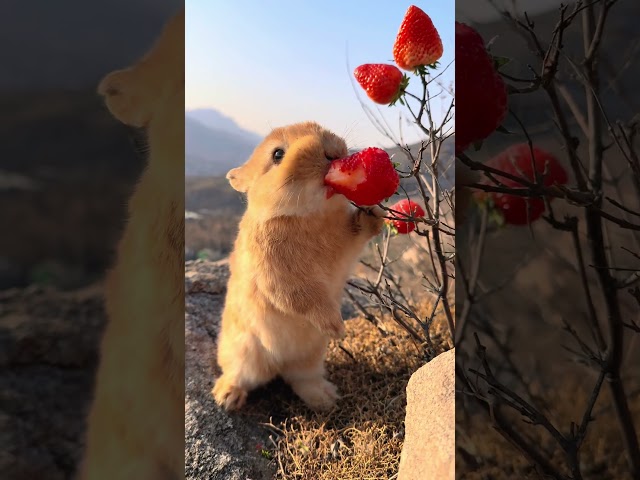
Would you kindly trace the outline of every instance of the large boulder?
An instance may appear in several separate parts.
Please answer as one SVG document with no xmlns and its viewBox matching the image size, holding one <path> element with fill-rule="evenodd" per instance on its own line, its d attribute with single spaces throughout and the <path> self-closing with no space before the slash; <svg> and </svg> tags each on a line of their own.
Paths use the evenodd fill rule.
<svg viewBox="0 0 640 480">
<path fill-rule="evenodd" d="M 426 364 L 413 374 L 407 386 L 407 409 L 405 423 L 406 434 L 400 461 L 398 480 L 422 480 L 429 479 L 446 480 L 455 478 L 455 349 L 451 349 Z"/>
</svg>

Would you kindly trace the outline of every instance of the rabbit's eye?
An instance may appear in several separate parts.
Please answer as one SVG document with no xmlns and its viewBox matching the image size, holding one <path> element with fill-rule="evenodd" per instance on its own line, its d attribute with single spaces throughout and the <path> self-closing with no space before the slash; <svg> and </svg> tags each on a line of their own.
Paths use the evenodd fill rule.
<svg viewBox="0 0 640 480">
<path fill-rule="evenodd" d="M 273 151 L 272 157 L 273 161 L 275 164 L 279 164 L 282 160 L 284 157 L 285 153 L 283 149 L 277 149 Z"/>
</svg>

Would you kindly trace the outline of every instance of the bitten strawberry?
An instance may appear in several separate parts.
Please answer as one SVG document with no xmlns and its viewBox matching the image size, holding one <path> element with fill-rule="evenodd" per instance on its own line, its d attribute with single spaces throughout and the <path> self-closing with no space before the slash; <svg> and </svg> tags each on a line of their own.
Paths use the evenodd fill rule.
<svg viewBox="0 0 640 480">
<path fill-rule="evenodd" d="M 415 219 L 424 217 L 425 213 L 422 207 L 418 204 L 408 199 L 403 199 L 389 208 L 396 212 L 389 212 L 390 215 L 398 217 L 398 219 L 386 219 L 387 223 L 392 226 L 401 234 L 406 234 L 412 232 L 415 228 L 417 224 L 413 221 L 408 221 L 401 219 L 404 214 L 407 218 L 411 218 Z"/>
<path fill-rule="evenodd" d="M 402 69 L 411 71 L 420 66 L 433 64 L 440 59 L 443 53 L 443 46 L 440 37 L 429 16 L 419 8 L 412 5 L 407 10 L 397 35 L 393 49 L 393 54 L 396 64 Z"/>
<path fill-rule="evenodd" d="M 494 207 L 501 213 L 506 224 L 515 225 L 525 225 L 539 219 L 546 209 L 543 198 L 527 198 L 519 196 L 493 192 L 478 192 L 477 197 L 482 200 L 490 200 Z M 486 165 L 510 174 L 525 178 L 532 182 L 536 181 L 531 156 L 531 151 L 527 143 L 512 146 L 486 162 Z M 535 171 L 543 176 L 543 183 L 546 187 L 567 184 L 568 179 L 566 171 L 553 155 L 539 148 L 534 146 L 533 151 L 535 162 Z M 524 188 L 517 182 L 507 178 L 496 176 L 506 188 Z M 483 180 L 484 184 L 489 184 L 489 180 Z"/>
<path fill-rule="evenodd" d="M 390 104 L 397 100 L 402 94 L 408 83 L 408 79 L 398 68 L 393 65 L 383 64 L 365 64 L 357 67 L 354 71 L 354 75 L 359 84 L 366 92 L 369 98 L 373 101 L 380 104 Z"/>
<path fill-rule="evenodd" d="M 455 30 L 456 70 L 456 125 L 455 138 L 456 154 L 460 153 L 467 149 L 470 145 L 483 140 L 495 131 L 501 124 L 506 116 L 507 108 L 507 93 L 505 85 L 501 77 L 496 71 L 493 59 L 486 50 L 482 37 L 472 28 L 465 24 L 456 22 Z"/>
<path fill-rule="evenodd" d="M 377 204 L 395 193 L 399 184 L 399 177 L 387 153 L 380 148 L 370 147 L 345 158 L 332 161 L 328 172 L 325 177 L 325 182 L 333 191 L 329 190 L 329 197 L 334 191 L 343 195 L 358 205 L 368 206 Z"/>
</svg>

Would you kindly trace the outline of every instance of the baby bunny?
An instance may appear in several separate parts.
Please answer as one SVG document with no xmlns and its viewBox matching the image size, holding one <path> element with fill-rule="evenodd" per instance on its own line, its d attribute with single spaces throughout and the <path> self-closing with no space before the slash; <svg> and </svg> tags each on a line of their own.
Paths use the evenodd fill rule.
<svg viewBox="0 0 640 480">
<path fill-rule="evenodd" d="M 184 479 L 184 185 L 181 180 L 184 170 L 184 9 L 171 19 L 147 54 L 131 67 L 110 73 L 101 81 L 99 89 L 111 114 L 124 124 L 145 129 L 149 149 L 147 165 L 129 201 L 129 218 L 117 248 L 117 259 L 107 275 L 105 285 L 105 305 L 108 321 L 103 337 L 92 405 L 87 420 L 86 445 L 78 475 L 81 480 L 125 479 L 148 480 Z"/>
<path fill-rule="evenodd" d="M 345 332 L 340 310 L 342 291 L 349 274 L 368 240 L 381 232 L 384 212 L 376 207 L 365 212 L 352 206 L 343 195 L 328 195 L 324 180 L 331 160 L 347 156 L 347 147 L 344 140 L 312 121 L 274 129 L 256 149 L 245 164 L 228 172 L 227 178 L 234 189 L 247 194 L 248 208 L 241 221 L 230 263 L 231 271 L 219 338 L 217 361 L 223 372 L 212 389 L 216 402 L 227 410 L 239 409 L 245 402 L 248 392 L 280 375 L 309 407 L 315 410 L 329 410 L 339 397 L 335 386 L 324 378 L 324 359 L 329 340 L 342 338 Z"/>
</svg>

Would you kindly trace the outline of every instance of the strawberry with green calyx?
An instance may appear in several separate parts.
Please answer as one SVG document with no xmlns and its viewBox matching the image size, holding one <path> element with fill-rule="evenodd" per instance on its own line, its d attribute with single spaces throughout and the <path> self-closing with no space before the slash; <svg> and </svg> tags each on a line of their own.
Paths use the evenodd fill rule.
<svg viewBox="0 0 640 480">
<path fill-rule="evenodd" d="M 416 6 L 411 5 L 406 12 L 395 40 L 393 51 L 394 60 L 399 67 L 404 70 L 413 71 L 422 66 L 430 66 L 434 68 L 437 61 L 442 57 L 443 51 L 443 47 L 441 39 L 431 19 L 426 13 Z"/>
<path fill-rule="evenodd" d="M 531 182 L 536 182 L 536 176 L 542 176 L 542 184 L 546 187 L 566 184 L 568 180 L 567 172 L 553 155 L 535 146 L 531 149 L 527 143 L 520 143 L 512 146 L 486 162 L 486 165 L 506 173 L 523 178 Z M 527 225 L 541 218 L 545 210 L 544 198 L 531 198 L 503 193 L 478 191 L 475 196 L 477 201 L 481 202 L 492 211 L 498 211 L 506 225 Z M 506 188 L 526 188 L 514 180 L 496 175 L 502 185 Z M 488 184 L 488 180 L 483 180 L 483 184 Z M 531 154 L 533 149 L 534 162 Z M 549 201 L 553 200 L 552 196 Z"/>
<path fill-rule="evenodd" d="M 325 183 L 329 188 L 327 192 L 327 198 L 336 193 L 341 194 L 356 204 L 362 206 L 370 206 L 375 205 L 394 194 L 399 186 L 399 176 L 386 152 L 380 148 L 370 147 L 345 158 L 333 160 L 325 177 Z"/>
<path fill-rule="evenodd" d="M 409 82 L 409 78 L 393 65 L 385 64 L 364 64 L 357 67 L 354 71 L 354 76 L 360 85 L 365 91 L 370 99 L 376 103 L 387 105 L 392 105 L 404 94 Z"/>
<path fill-rule="evenodd" d="M 418 204 L 408 199 L 404 199 L 389 207 L 392 212 L 389 212 L 392 216 L 397 218 L 391 219 L 385 219 L 385 221 L 391 230 L 400 234 L 407 234 L 415 230 L 416 226 L 415 220 L 424 217 L 425 213 L 422 207 Z"/>
</svg>

